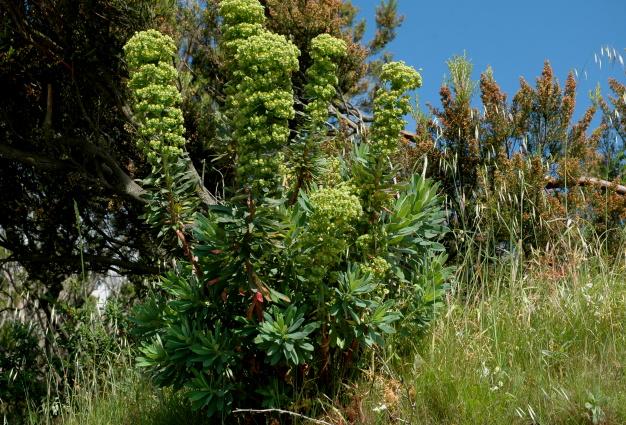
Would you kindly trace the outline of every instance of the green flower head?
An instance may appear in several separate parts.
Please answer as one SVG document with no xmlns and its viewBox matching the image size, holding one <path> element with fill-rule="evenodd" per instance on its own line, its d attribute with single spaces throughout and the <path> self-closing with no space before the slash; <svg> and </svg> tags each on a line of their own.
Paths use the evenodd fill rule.
<svg viewBox="0 0 626 425">
<path fill-rule="evenodd" d="M 139 124 L 139 134 L 138 145 L 153 163 L 163 156 L 173 157 L 180 154 L 185 143 L 183 114 L 179 106 L 182 101 L 181 96 L 176 86 L 177 72 L 172 64 L 176 48 L 172 38 L 155 30 L 147 30 L 135 34 L 124 47 L 127 62 L 129 67 L 130 79 L 128 85 L 132 92 L 132 105 L 134 114 Z"/>
<path fill-rule="evenodd" d="M 371 151 L 374 155 L 384 157 L 392 155 L 396 152 L 400 133 L 406 124 L 403 117 L 411 111 L 409 96 L 407 92 L 420 87 L 422 83 L 421 76 L 416 70 L 402 62 L 391 62 L 383 65 L 380 78 L 383 83 L 388 83 L 387 87 L 383 86 L 377 91 L 374 103 L 374 121 L 372 126 Z"/>
</svg>

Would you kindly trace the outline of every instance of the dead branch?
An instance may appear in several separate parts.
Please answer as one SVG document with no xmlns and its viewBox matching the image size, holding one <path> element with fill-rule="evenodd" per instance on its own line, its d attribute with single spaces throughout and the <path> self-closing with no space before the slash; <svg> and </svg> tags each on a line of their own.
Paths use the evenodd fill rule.
<svg viewBox="0 0 626 425">
<path fill-rule="evenodd" d="M 606 180 L 599 179 L 594 177 L 588 177 L 584 176 L 579 178 L 573 183 L 567 181 L 568 185 L 585 187 L 583 186 L 592 186 L 607 190 L 611 190 L 620 195 L 626 196 L 626 186 L 622 185 Z M 546 179 L 546 189 L 556 189 L 566 187 L 566 183 L 564 179 L 547 176 Z"/>
</svg>

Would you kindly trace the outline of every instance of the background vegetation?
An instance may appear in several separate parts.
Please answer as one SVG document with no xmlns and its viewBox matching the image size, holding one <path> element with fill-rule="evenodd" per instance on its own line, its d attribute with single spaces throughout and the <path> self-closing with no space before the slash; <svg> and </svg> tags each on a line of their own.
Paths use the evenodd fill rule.
<svg viewBox="0 0 626 425">
<path fill-rule="evenodd" d="M 350 4 L 339 0 L 241 2 L 251 7 L 260 43 L 246 45 L 254 55 L 235 59 L 228 44 L 252 35 L 235 32 L 218 1 L 0 1 L 0 80 L 4 97 L 0 109 L 0 186 L 5 204 L 0 213 L 0 412 L 7 423 L 172 423 L 182 416 L 205 423 L 211 391 L 224 389 L 206 352 L 173 358 L 178 349 L 157 353 L 152 337 L 176 340 L 176 326 L 198 339 L 183 341 L 189 347 L 210 347 L 209 336 L 220 339 L 214 317 L 233 319 L 223 330 L 243 333 L 220 340 L 232 342 L 225 376 L 264 382 L 244 404 L 212 407 L 222 413 L 238 408 L 280 408 L 288 412 L 235 412 L 222 419 L 242 423 L 306 423 L 305 415 L 327 423 L 533 423 L 617 424 L 625 422 L 624 342 L 626 179 L 626 85 L 611 79 L 611 93 L 592 93 L 592 107 L 575 121 L 576 80 L 571 74 L 561 86 L 547 61 L 533 85 L 522 79 L 519 91 L 508 100 L 488 69 L 474 82 L 468 57 L 451 57 L 439 107 L 410 108 L 405 92 L 419 85 L 411 70 L 396 67 L 386 49 L 401 22 L 394 0 L 380 2 L 373 40 L 364 41 L 365 27 Z M 133 79 L 143 63 L 123 48 L 136 32 L 151 29 L 171 37 L 157 77 L 170 84 L 159 94 L 176 126 L 165 138 L 145 129 L 149 115 L 136 91 L 148 80 Z M 245 127 L 255 123 L 237 84 L 254 74 L 259 47 L 289 53 L 269 88 L 282 90 L 293 103 L 269 113 L 283 132 L 279 137 L 260 121 L 251 139 Z M 285 319 L 305 327 L 303 339 L 272 364 L 273 325 Z M 224 311 L 200 305 L 210 299 L 214 308 L 225 293 L 237 294 L 242 286 L 246 299 Z M 250 261 L 262 286 L 250 274 L 230 276 L 231 288 L 212 281 Z M 406 132 L 400 116 L 413 113 L 417 128 Z M 389 235 L 394 224 L 404 238 L 394 251 Z M 331 243 L 315 245 L 315 237 L 334 228 Z M 136 364 L 136 357 L 152 370 L 160 389 Z M 91 296 L 95 288 L 109 296 L 104 305 Z M 178 149 L 170 152 L 149 144 L 152 139 Z M 262 152 L 252 143 L 262 138 L 270 137 Z M 270 168 L 258 167 L 259 151 Z M 254 220 L 255 232 L 239 233 Z M 193 374 L 204 367 L 208 382 Z M 324 289 L 336 294 L 320 303 Z M 380 310 L 380 324 L 367 322 Z M 260 90 L 254 78 L 247 94 Z M 330 358 L 338 370 L 326 371 Z M 234 14 L 233 28 L 243 17 Z"/>
</svg>

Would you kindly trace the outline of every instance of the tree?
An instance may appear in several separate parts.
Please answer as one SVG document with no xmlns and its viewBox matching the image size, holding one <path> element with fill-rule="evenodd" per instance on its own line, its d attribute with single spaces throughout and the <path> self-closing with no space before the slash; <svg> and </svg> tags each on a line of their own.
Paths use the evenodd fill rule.
<svg viewBox="0 0 626 425">
<path fill-rule="evenodd" d="M 600 144 L 600 148 L 604 158 L 602 165 L 604 177 L 610 180 L 616 179 L 620 179 L 622 183 L 626 183 L 626 118 L 624 115 L 626 112 L 626 86 L 614 79 L 610 79 L 609 83 L 613 96 L 608 97 L 608 103 L 601 95 L 598 88 L 592 98 L 597 109 L 601 110 L 602 116 L 602 124 L 605 129 Z"/>
<path fill-rule="evenodd" d="M 116 270 L 130 275 L 152 273 L 159 269 L 151 257 L 155 247 L 138 217 L 144 204 L 144 189 L 134 181 L 135 173 L 145 167 L 134 145 L 128 143 L 128 110 L 122 82 L 125 72 L 120 56 L 121 47 L 133 31 L 150 25 L 155 8 L 148 2 L 97 1 L 88 3 L 39 1 L 35 2 L 2 1 L 0 17 L 2 23 L 0 73 L 5 100 L 0 107 L 0 186 L 5 202 L 0 218 L 0 245 L 10 251 L 10 261 L 19 261 L 28 271 L 32 279 L 44 282 L 48 289 L 41 304 L 54 303 L 61 289 L 61 282 L 68 276 L 81 270 L 81 263 L 93 271 Z M 82 224 L 82 236 L 77 229 L 77 220 Z M 80 217 L 76 217 L 75 202 Z"/>
</svg>

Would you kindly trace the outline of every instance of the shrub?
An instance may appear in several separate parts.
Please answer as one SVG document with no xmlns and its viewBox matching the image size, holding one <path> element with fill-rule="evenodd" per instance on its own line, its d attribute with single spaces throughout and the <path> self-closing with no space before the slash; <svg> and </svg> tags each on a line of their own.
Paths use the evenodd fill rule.
<svg viewBox="0 0 626 425">
<path fill-rule="evenodd" d="M 595 102 L 576 123 L 573 119 L 576 96 L 576 80 L 573 73 L 569 74 L 563 87 L 558 82 L 549 63 L 545 63 L 534 87 L 522 79 L 519 90 L 510 102 L 497 84 L 490 68 L 482 74 L 479 83 L 471 80 L 472 65 L 466 57 L 456 57 L 448 62 L 451 78 L 440 89 L 442 109 L 431 108 L 433 119 L 418 115 L 418 130 L 410 144 L 406 144 L 403 149 L 405 167 L 411 169 L 428 157 L 428 175 L 441 181 L 450 213 L 450 225 L 456 238 L 450 238 L 448 246 L 458 253 L 483 252 L 492 258 L 504 245 L 510 251 L 514 245 L 526 252 L 561 244 L 565 230 L 576 226 L 591 236 L 605 240 L 609 251 L 618 249 L 623 241 L 622 229 L 626 213 L 626 197 L 616 191 L 622 160 L 617 151 L 624 148 L 617 141 L 623 133 L 619 119 L 623 87 L 615 83 L 610 84 L 618 97 L 610 99 L 614 110 L 596 93 Z M 604 116 L 603 122 L 594 131 L 590 130 L 596 109 L 602 109 Z M 483 110 L 472 107 L 472 98 L 478 88 Z M 562 252 L 571 247 L 571 238 L 566 245 Z"/>
<path fill-rule="evenodd" d="M 383 85 L 377 93 L 373 138 L 355 140 L 352 151 L 332 157 L 318 146 L 329 139 L 322 124 L 337 81 L 332 60 L 345 51 L 343 42 L 327 35 L 318 36 L 312 43 L 313 64 L 308 72 L 306 118 L 294 137 L 289 123 L 294 114 L 290 74 L 297 69 L 299 50 L 284 37 L 269 33 L 262 25 L 257 0 L 229 0 L 221 3 L 225 38 L 221 50 L 232 55 L 225 62 L 229 76 L 226 104 L 232 144 L 237 154 L 237 188 L 206 211 L 196 209 L 191 226 L 180 219 L 175 198 L 153 214 L 171 218 L 165 223 L 152 221 L 160 232 L 165 227 L 176 232 L 185 255 L 161 278 L 150 297 L 134 311 L 135 332 L 144 339 L 138 364 L 147 368 L 157 384 L 185 389 L 194 407 L 225 419 L 234 408 L 258 406 L 306 410 L 306 404 L 295 404 L 321 391 L 334 392 L 343 380 L 355 376 L 362 364 L 390 333 L 421 328 L 432 316 L 432 307 L 438 303 L 446 278 L 442 245 L 437 241 L 445 231 L 445 217 L 437 194 L 438 186 L 418 175 L 399 183 L 387 157 L 394 154 L 393 143 L 408 107 L 407 91 L 417 88 L 422 82 L 418 72 L 400 62 L 383 66 Z M 130 41 L 125 52 L 135 59 L 148 56 L 133 49 L 152 49 L 169 44 L 152 35 L 146 39 L 146 45 Z M 170 173 L 173 184 L 155 188 L 167 195 L 182 177 L 163 160 L 153 173 Z M 311 164 L 332 164 L 332 180 L 319 175 L 325 169 Z M 141 140 L 140 146 L 153 146 L 150 140 Z M 165 147 L 161 154 L 170 155 L 174 150 Z M 286 166 L 296 162 L 304 165 L 293 169 Z M 140 129 L 139 136 L 152 134 Z"/>
<path fill-rule="evenodd" d="M 45 394 L 45 379 L 44 356 L 37 337 L 34 333 L 32 327 L 17 321 L 11 320 L 0 324 L 0 415 L 11 423 L 18 423 L 27 410 L 29 401 L 39 401 Z"/>
</svg>

